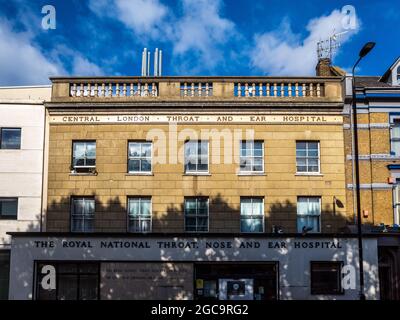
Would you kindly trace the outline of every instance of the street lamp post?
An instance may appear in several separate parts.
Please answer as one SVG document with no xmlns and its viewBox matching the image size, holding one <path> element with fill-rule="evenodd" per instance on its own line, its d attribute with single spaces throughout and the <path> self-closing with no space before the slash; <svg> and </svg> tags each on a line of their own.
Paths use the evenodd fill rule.
<svg viewBox="0 0 400 320">
<path fill-rule="evenodd" d="M 357 124 L 357 106 L 356 102 L 355 79 L 355 69 L 363 57 L 364 57 L 372 50 L 375 45 L 375 42 L 367 42 L 360 51 L 358 60 L 357 60 L 352 69 L 352 99 L 353 121 L 354 150 L 355 164 L 356 196 L 357 218 L 358 243 L 359 259 L 359 268 L 360 286 L 359 297 L 361 301 L 366 299 L 364 291 L 364 278 L 363 257 L 362 234 L 361 204 L 360 195 L 360 188 L 359 165 L 358 135 Z"/>
</svg>

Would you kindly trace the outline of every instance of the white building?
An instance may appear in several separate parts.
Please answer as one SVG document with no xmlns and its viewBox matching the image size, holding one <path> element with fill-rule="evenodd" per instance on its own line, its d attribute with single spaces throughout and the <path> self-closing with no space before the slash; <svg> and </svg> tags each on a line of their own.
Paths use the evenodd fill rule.
<svg viewBox="0 0 400 320">
<path fill-rule="evenodd" d="M 43 175 L 45 112 L 43 101 L 50 99 L 51 91 L 51 86 L 31 86 L 27 87 L 0 87 L 0 223 L 0 299 L 8 299 L 8 284 L 10 245 L 11 238 L 5 232 L 20 231 L 40 231 L 42 206 Z"/>
</svg>

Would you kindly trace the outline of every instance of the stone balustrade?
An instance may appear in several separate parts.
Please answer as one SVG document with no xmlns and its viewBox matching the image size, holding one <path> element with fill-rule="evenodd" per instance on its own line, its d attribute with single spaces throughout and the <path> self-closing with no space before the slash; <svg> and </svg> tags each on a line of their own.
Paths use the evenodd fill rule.
<svg viewBox="0 0 400 320">
<path fill-rule="evenodd" d="M 52 101 L 107 101 L 107 99 L 114 99 L 120 101 L 130 101 L 146 99 L 156 100 L 160 98 L 170 100 L 180 100 L 184 99 L 191 100 L 201 99 L 216 100 L 222 99 L 236 101 L 234 100 L 246 101 L 246 99 L 266 100 L 271 101 L 282 99 L 300 101 L 309 99 L 314 100 L 328 100 L 342 101 L 343 77 L 308 77 L 300 78 L 288 77 L 284 78 L 272 77 L 106 77 L 102 78 L 96 77 L 90 78 L 83 77 L 77 78 L 55 77 L 51 79 L 53 84 L 52 95 Z"/>
<path fill-rule="evenodd" d="M 240 97 L 324 97 L 324 82 L 281 82 L 271 81 L 269 82 L 250 82 L 240 83 L 242 82 L 235 83 L 235 96 Z"/>
<path fill-rule="evenodd" d="M 92 83 L 88 82 L 89 83 L 80 82 L 82 83 L 74 83 L 70 84 L 70 96 L 73 97 L 139 97 L 156 97 L 158 94 L 158 85 L 154 82 L 150 83 L 130 82 L 115 83 L 109 82 Z"/>
<path fill-rule="evenodd" d="M 182 82 L 184 83 L 180 83 L 180 96 L 183 97 L 209 97 L 213 95 L 213 84 L 208 82 L 204 83 L 198 82 Z"/>
</svg>

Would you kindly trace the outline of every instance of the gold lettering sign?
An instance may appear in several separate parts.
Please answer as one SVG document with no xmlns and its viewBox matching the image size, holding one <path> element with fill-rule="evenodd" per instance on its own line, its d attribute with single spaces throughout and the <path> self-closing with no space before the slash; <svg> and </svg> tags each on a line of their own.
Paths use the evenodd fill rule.
<svg viewBox="0 0 400 320">
<path fill-rule="evenodd" d="M 136 123 L 161 123 L 165 124 L 172 123 L 239 123 L 270 124 L 342 124 L 343 120 L 342 116 L 324 115 L 301 115 L 297 114 L 291 115 L 203 115 L 172 115 L 124 114 L 112 114 L 108 115 L 74 115 L 50 116 L 50 123 L 55 124 L 93 124 L 110 123 L 117 124 Z"/>
</svg>

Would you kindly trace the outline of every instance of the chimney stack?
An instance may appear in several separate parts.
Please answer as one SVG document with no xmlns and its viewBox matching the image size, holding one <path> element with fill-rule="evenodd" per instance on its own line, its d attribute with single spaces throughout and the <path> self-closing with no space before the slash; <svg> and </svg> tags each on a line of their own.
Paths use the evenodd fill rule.
<svg viewBox="0 0 400 320">
<path fill-rule="evenodd" d="M 330 76 L 332 75 L 331 68 L 331 62 L 330 58 L 320 58 L 318 61 L 316 68 L 316 75 L 319 76 Z"/>
</svg>

